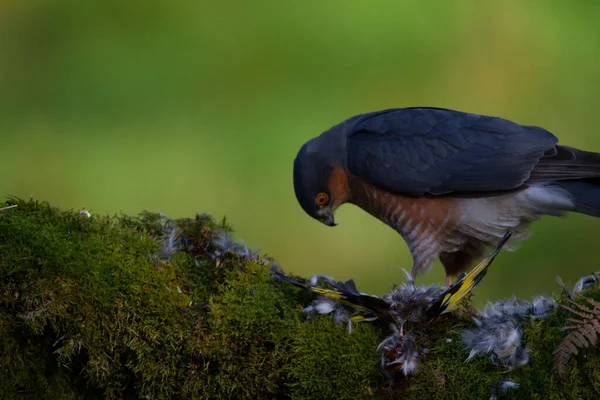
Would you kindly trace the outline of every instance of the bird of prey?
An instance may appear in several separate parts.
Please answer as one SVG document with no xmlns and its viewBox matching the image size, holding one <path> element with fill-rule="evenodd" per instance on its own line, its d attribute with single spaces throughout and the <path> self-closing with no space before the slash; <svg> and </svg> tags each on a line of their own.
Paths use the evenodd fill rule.
<svg viewBox="0 0 600 400">
<path fill-rule="evenodd" d="M 344 203 L 354 204 L 397 231 L 408 245 L 413 261 L 411 272 L 413 278 L 429 269 L 438 257 L 444 268 L 448 285 L 460 274 L 468 272 L 489 247 L 495 247 L 508 230 L 512 232 L 512 244 L 527 239 L 530 224 L 545 215 L 561 216 L 570 211 L 600 217 L 600 154 L 562 145 L 554 134 L 540 127 L 519 124 L 503 118 L 432 107 L 409 107 L 388 109 L 356 115 L 345 120 L 306 142 L 300 149 L 294 161 L 293 176 L 295 194 L 302 209 L 310 216 L 329 226 L 335 226 L 334 211 Z M 506 248 L 514 250 L 510 242 Z"/>
</svg>

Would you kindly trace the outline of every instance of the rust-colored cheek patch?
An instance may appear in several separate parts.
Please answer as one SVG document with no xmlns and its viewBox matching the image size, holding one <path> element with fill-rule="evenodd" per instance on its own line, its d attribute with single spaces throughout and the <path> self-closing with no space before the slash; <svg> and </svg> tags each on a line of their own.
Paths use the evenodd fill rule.
<svg viewBox="0 0 600 400">
<path fill-rule="evenodd" d="M 348 177 L 348 173 L 344 168 L 340 167 L 335 167 L 330 175 L 329 184 L 328 184 L 331 197 L 332 205 L 334 209 L 347 201 L 349 196 Z"/>
</svg>

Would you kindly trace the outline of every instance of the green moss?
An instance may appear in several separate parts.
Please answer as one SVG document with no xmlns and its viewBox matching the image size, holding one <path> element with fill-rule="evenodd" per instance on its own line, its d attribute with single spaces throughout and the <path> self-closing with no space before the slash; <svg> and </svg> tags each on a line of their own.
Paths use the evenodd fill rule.
<svg viewBox="0 0 600 400">
<path fill-rule="evenodd" d="M 329 318 L 319 317 L 299 326 L 292 339 L 291 361 L 286 368 L 289 372 L 289 381 L 287 385 L 290 389 L 291 399 L 306 399 L 325 398 L 348 399 L 364 398 L 376 395 L 382 387 L 386 387 L 386 381 L 379 369 L 380 358 L 376 350 L 381 338 L 381 332 L 373 326 L 362 323 L 354 326 L 350 335 L 344 326 L 334 324 Z"/>
<path fill-rule="evenodd" d="M 509 377 L 521 385 L 504 398 L 598 398 L 600 394 L 600 360 L 598 348 L 584 349 L 568 363 L 563 380 L 552 371 L 554 349 L 566 333 L 559 331 L 569 313 L 556 308 L 546 320 L 523 323 L 524 340 L 531 348 L 529 364 L 511 371 L 491 364 L 488 356 L 478 356 L 465 364 L 468 353 L 461 343 L 461 331 L 472 324 L 468 300 L 464 312 L 446 315 L 429 324 L 404 327 L 413 334 L 421 353 L 418 372 L 392 382 L 382 371 L 377 345 L 389 333 L 387 327 L 367 322 L 355 324 L 351 333 L 325 316 L 307 320 L 301 311 L 311 299 L 309 294 L 289 284 L 270 278 L 266 259 L 235 250 L 219 248 L 214 237 L 232 230 L 225 221 L 218 222 L 206 214 L 187 219 L 169 220 L 160 214 L 145 212 L 137 216 L 86 216 L 77 212 L 60 210 L 40 201 L 11 199 L 19 207 L 0 212 L 0 392 L 3 398 L 152 398 L 156 399 L 281 398 L 410 398 L 489 398 L 492 383 Z M 173 227 L 178 229 L 179 249 L 164 256 L 160 247 Z M 600 300 L 598 288 L 589 288 L 584 294 Z M 555 298 L 564 303 L 563 294 Z"/>
<path fill-rule="evenodd" d="M 221 286 L 218 295 L 213 297 L 209 304 L 210 315 L 208 320 L 209 334 L 203 344 L 202 353 L 219 363 L 219 372 L 211 377 L 208 384 L 204 388 L 210 398 L 222 398 L 230 395 L 236 398 L 263 398 L 277 393 L 284 379 L 284 367 L 290 361 L 289 350 L 289 339 L 299 323 L 299 315 L 292 302 L 284 298 L 281 291 L 269 284 L 270 279 L 264 267 L 250 262 L 243 271 L 239 270 L 231 273 Z"/>
</svg>

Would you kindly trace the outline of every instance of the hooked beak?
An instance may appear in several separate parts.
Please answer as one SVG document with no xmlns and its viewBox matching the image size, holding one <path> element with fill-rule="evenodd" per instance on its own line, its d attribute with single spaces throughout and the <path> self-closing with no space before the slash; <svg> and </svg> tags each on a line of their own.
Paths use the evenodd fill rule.
<svg viewBox="0 0 600 400">
<path fill-rule="evenodd" d="M 323 219 L 322 220 L 323 223 L 328 226 L 332 227 L 337 225 L 339 225 L 335 222 L 333 213 L 327 213 Z"/>
</svg>

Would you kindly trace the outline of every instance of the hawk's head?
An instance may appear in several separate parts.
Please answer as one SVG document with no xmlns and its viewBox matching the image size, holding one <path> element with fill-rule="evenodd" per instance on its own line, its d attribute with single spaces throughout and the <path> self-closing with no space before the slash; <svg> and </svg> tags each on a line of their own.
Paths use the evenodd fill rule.
<svg viewBox="0 0 600 400">
<path fill-rule="evenodd" d="M 328 226 L 335 226 L 334 211 L 347 200 L 347 180 L 343 163 L 343 156 L 336 147 L 331 145 L 327 137 L 322 135 L 309 141 L 302 146 L 297 155 L 294 162 L 294 188 L 297 200 L 307 214 Z"/>
</svg>

